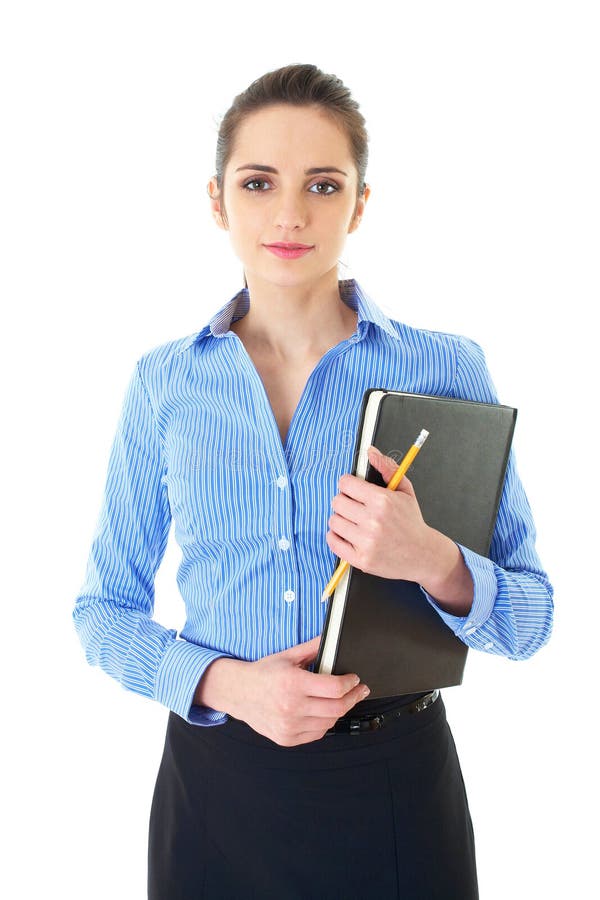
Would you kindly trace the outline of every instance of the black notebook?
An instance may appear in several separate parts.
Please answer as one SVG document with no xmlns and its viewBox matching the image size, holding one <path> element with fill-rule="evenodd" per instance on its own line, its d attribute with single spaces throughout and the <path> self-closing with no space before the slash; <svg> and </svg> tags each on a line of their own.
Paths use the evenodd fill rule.
<svg viewBox="0 0 600 900">
<path fill-rule="evenodd" d="M 385 487 L 381 474 L 368 462 L 367 447 L 372 444 L 399 463 L 423 428 L 430 433 L 407 474 L 412 482 L 425 522 L 480 555 L 488 555 L 497 515 L 518 410 L 503 405 L 369 388 L 363 396 L 351 474 Z M 416 582 L 382 578 L 350 566 L 327 602 L 327 611 L 318 654 L 313 665 L 313 672 L 339 674 L 356 672 L 371 690 L 368 700 L 426 691 L 462 683 L 468 648 L 444 622 Z M 333 572 L 341 560 L 337 556 Z"/>
</svg>

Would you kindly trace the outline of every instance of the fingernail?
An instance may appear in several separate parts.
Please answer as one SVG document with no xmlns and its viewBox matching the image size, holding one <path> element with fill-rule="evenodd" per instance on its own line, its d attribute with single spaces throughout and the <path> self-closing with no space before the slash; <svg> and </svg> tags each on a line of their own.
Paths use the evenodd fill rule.
<svg viewBox="0 0 600 900">
<path fill-rule="evenodd" d="M 370 693 L 370 689 L 366 686 L 365 686 L 362 692 L 362 696 L 365 697 L 369 695 Z"/>
</svg>

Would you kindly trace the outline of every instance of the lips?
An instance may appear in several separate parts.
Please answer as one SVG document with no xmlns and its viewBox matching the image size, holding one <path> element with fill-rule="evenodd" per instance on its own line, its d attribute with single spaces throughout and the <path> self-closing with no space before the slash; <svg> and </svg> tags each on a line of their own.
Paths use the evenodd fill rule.
<svg viewBox="0 0 600 900">
<path fill-rule="evenodd" d="M 289 260 L 301 258 L 309 253 L 314 248 L 310 245 L 264 245 L 267 250 L 279 258 Z"/>
<path fill-rule="evenodd" d="M 309 249 L 314 245 L 309 245 L 305 244 L 295 243 L 276 242 L 274 243 L 265 245 L 268 247 L 277 247 L 283 249 L 291 250 L 302 249 Z"/>
</svg>

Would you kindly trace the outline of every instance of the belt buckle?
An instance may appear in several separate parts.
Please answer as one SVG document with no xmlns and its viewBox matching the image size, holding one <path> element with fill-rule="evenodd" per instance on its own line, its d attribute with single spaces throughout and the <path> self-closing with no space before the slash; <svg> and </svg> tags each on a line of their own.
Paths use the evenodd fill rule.
<svg viewBox="0 0 600 900">
<path fill-rule="evenodd" d="M 440 690 L 436 689 L 415 702 L 414 711 L 419 712 L 425 709 L 438 699 L 439 691 Z"/>
<path fill-rule="evenodd" d="M 426 709 L 438 699 L 440 692 L 438 688 L 413 702 L 395 711 L 388 711 L 387 713 L 367 714 L 361 717 L 343 717 L 338 721 L 347 727 L 334 726 L 325 733 L 328 735 L 344 732 L 355 735 L 380 729 L 384 726 L 386 720 L 405 713 L 417 713 Z"/>
<path fill-rule="evenodd" d="M 349 731 L 352 734 L 359 734 L 368 731 L 378 730 L 383 727 L 384 717 L 382 714 L 377 714 L 354 718 L 350 718 Z M 365 727 L 360 727 L 364 725 Z"/>
</svg>

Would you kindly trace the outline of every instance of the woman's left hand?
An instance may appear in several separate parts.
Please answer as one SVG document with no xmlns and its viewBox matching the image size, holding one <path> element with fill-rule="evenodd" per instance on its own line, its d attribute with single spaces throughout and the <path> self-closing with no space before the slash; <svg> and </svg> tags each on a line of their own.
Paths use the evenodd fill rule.
<svg viewBox="0 0 600 900">
<path fill-rule="evenodd" d="M 433 530 L 424 521 L 414 489 L 406 475 L 394 491 L 349 474 L 343 474 L 338 483 L 340 491 L 332 501 L 333 513 L 328 522 L 329 529 L 325 538 L 331 550 L 342 559 L 365 572 L 386 578 L 403 579 L 419 582 L 430 567 L 434 550 Z M 369 461 L 380 473 L 387 485 L 399 464 L 373 447 L 368 450 Z"/>
<path fill-rule="evenodd" d="M 406 475 L 394 491 L 345 473 L 338 482 L 341 492 L 331 501 L 334 512 L 328 522 L 330 529 L 326 535 L 327 544 L 335 554 L 363 572 L 386 578 L 410 580 L 419 584 L 447 611 L 459 616 L 468 616 L 474 598 L 474 584 L 457 543 L 425 523 L 412 485 Z M 369 461 L 380 473 L 387 484 L 397 468 L 397 462 L 373 447 L 368 450 Z"/>
</svg>

